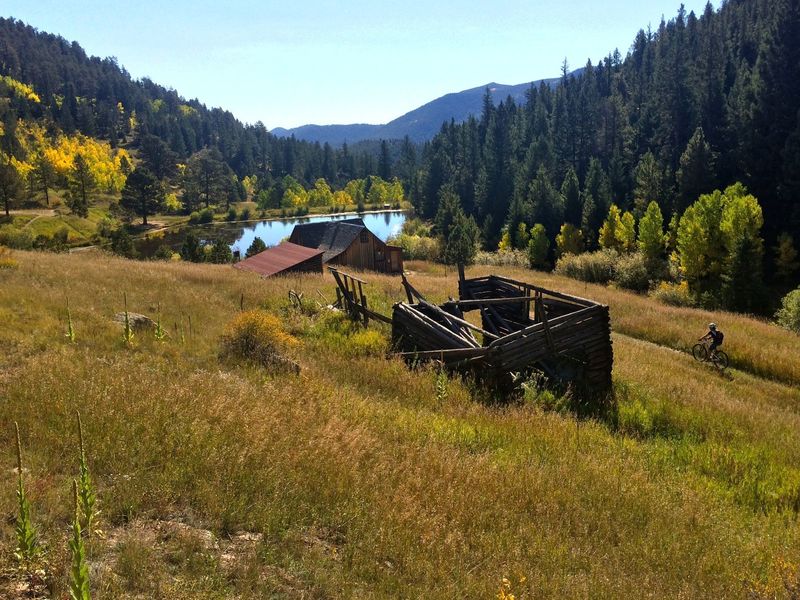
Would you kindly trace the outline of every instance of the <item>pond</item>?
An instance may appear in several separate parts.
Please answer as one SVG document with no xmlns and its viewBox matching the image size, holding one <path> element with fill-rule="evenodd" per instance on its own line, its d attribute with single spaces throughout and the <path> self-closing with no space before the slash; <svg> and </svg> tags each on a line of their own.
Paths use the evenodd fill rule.
<svg viewBox="0 0 800 600">
<path fill-rule="evenodd" d="M 399 233 L 406 218 L 406 213 L 399 211 L 383 211 L 366 213 L 359 215 L 353 213 L 264 221 L 245 226 L 236 240 L 231 246 L 232 251 L 239 250 L 243 256 L 256 237 L 260 238 L 269 246 L 277 245 L 284 239 L 289 237 L 295 225 L 303 223 L 311 223 L 345 219 L 360 216 L 369 230 L 383 241 Z"/>
<path fill-rule="evenodd" d="M 384 241 L 400 232 L 401 228 L 407 217 L 404 211 L 379 211 L 359 214 L 353 213 L 268 220 L 243 224 L 217 222 L 205 225 L 192 225 L 137 241 L 137 249 L 143 257 L 151 257 L 161 245 L 167 245 L 175 251 L 179 251 L 187 234 L 192 231 L 203 243 L 212 243 L 221 238 L 229 244 L 233 252 L 239 250 L 243 256 L 256 237 L 261 238 L 267 246 L 275 246 L 290 235 L 295 225 L 302 223 L 320 222 L 358 217 L 362 218 L 368 228 Z"/>
</svg>

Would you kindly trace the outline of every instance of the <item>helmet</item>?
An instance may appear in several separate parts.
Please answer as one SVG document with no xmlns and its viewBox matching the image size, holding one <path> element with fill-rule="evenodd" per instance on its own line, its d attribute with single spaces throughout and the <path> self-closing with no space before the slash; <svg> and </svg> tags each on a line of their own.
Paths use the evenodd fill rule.
<svg viewBox="0 0 800 600">
<path fill-rule="evenodd" d="M 715 330 L 717 326 L 716 325 L 715 323 L 710 323 L 709 325 L 709 329 L 714 330 Z"/>
</svg>

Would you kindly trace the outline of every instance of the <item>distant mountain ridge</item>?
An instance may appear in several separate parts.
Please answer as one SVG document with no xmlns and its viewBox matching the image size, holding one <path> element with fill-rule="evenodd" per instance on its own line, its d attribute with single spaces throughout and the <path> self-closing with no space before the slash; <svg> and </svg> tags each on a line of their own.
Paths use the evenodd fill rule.
<svg viewBox="0 0 800 600">
<path fill-rule="evenodd" d="M 289 129 L 279 127 L 271 130 L 272 134 L 282 138 L 294 135 L 297 139 L 338 146 L 345 142 L 349 144 L 365 140 L 384 139 L 401 139 L 408 135 L 413 142 L 423 142 L 429 140 L 441 129 L 442 123 L 452 120 L 458 123 L 465 121 L 471 115 L 480 116 L 485 90 L 488 88 L 496 105 L 510 96 L 517 103 L 524 103 L 526 93 L 532 85 L 538 86 L 542 83 L 551 86 L 560 81 L 560 76 L 516 85 L 510 85 L 491 83 L 459 92 L 449 93 L 423 105 L 385 124 L 380 125 L 368 124 L 305 125 Z M 583 69 L 570 72 L 570 76 L 578 75 Z"/>
</svg>

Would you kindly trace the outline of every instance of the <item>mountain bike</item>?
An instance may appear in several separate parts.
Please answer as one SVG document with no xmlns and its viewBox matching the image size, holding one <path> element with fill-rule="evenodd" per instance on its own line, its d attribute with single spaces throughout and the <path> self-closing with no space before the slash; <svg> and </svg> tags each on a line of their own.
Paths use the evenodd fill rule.
<svg viewBox="0 0 800 600">
<path fill-rule="evenodd" d="M 727 355 L 725 352 L 718 349 L 712 353 L 709 348 L 711 343 L 710 340 L 705 340 L 693 346 L 692 353 L 694 359 L 700 362 L 710 362 L 713 366 L 721 371 L 725 370 L 729 364 L 729 360 Z"/>
</svg>

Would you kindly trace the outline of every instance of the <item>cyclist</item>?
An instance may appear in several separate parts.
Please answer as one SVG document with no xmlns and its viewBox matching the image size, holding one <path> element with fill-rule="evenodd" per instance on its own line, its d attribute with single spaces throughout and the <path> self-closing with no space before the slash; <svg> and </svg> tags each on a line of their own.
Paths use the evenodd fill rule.
<svg viewBox="0 0 800 600">
<path fill-rule="evenodd" d="M 724 334 L 718 330 L 715 323 L 709 323 L 709 332 L 698 340 L 701 341 L 711 340 L 711 344 L 709 346 L 709 357 L 715 356 L 717 348 L 723 343 Z"/>
</svg>

